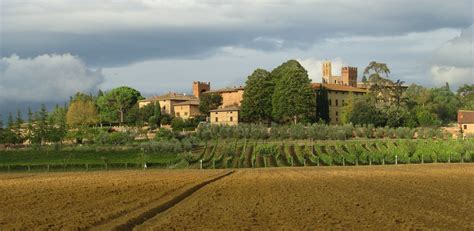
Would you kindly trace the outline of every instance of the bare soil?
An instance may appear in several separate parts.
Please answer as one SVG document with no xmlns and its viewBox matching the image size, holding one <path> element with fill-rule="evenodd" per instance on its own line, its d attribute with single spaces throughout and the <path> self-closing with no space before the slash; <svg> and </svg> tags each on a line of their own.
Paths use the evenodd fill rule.
<svg viewBox="0 0 474 231">
<path fill-rule="evenodd" d="M 414 165 L 392 166 L 286 168 L 239 170 L 235 173 L 203 188 L 174 207 L 146 222 L 136 229 L 150 230 L 186 229 L 249 230 L 293 230 L 336 229 L 425 229 L 474 230 L 474 165 L 453 165 Z"/>
<path fill-rule="evenodd" d="M 53 173 L 29 174 L 0 174 L 0 230 L 45 230 L 74 230 L 106 225 L 128 215 L 132 215 L 160 203 L 192 186 L 222 173 L 224 171 L 174 170 L 158 170 L 154 171 L 128 171 Z"/>
<path fill-rule="evenodd" d="M 321 167 L 238 169 L 233 173 L 210 183 L 178 200 L 176 204 L 131 227 L 137 230 L 175 230 L 192 229 L 235 230 L 293 230 L 338 229 L 414 229 L 474 230 L 474 164 L 427 164 L 422 165 L 331 167 Z M 162 206 L 198 185 L 224 175 L 229 170 L 155 170 L 151 171 L 122 171 L 77 173 L 0 174 L 0 230 L 76 230 L 85 229 L 108 230 Z"/>
</svg>

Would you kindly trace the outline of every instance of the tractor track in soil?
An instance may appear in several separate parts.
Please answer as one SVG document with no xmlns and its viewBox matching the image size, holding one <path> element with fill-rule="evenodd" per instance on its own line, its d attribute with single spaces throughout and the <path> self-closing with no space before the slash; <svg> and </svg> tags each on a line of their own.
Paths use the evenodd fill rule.
<svg viewBox="0 0 474 231">
<path fill-rule="evenodd" d="M 234 173 L 233 170 L 217 176 L 193 186 L 176 196 L 162 203 L 157 206 L 150 208 L 143 212 L 138 215 L 132 217 L 123 222 L 116 224 L 106 222 L 114 222 L 111 220 L 102 222 L 96 226 L 90 230 L 103 230 L 104 228 L 117 231 L 126 231 L 133 230 L 137 226 L 142 224 L 148 220 L 166 211 L 182 201 L 187 198 L 193 195 L 193 193 L 210 184 Z M 126 217 L 128 213 L 124 213 L 119 216 L 114 217 L 114 219 L 118 219 Z"/>
</svg>

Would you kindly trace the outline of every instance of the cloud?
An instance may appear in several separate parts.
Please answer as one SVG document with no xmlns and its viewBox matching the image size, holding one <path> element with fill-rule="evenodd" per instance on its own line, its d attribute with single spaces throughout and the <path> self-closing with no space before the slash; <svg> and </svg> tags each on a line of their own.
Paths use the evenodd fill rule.
<svg viewBox="0 0 474 231">
<path fill-rule="evenodd" d="M 224 46 L 243 47 L 268 51 L 286 50 L 295 48 L 306 50 L 314 44 L 329 38 L 360 36 L 398 36 L 413 32 L 424 32 L 444 28 L 464 28 L 472 23 L 472 0 L 447 1 L 419 0 L 414 4 L 410 1 L 351 1 L 347 0 L 289 1 L 252 1 L 248 0 L 219 2 L 213 1 L 185 1 L 125 0 L 121 1 L 109 0 L 100 1 L 90 0 L 77 1 L 73 0 L 57 1 L 49 1 L 43 0 L 29 1 L 3 0 L 2 5 L 2 19 L 0 27 L 2 31 L 2 55 L 7 56 L 16 53 L 23 57 L 32 57 L 47 53 L 70 53 L 80 56 L 88 65 L 103 66 L 118 66 L 153 59 L 186 58 L 207 58 Z"/>
<path fill-rule="evenodd" d="M 443 84 L 447 82 L 452 86 L 458 87 L 465 84 L 474 84 L 474 68 L 466 68 L 451 66 L 439 66 L 435 65 L 431 67 L 430 71 L 434 81 L 439 85 Z"/>
<path fill-rule="evenodd" d="M 431 61 L 431 65 L 430 72 L 433 79 L 436 84 L 443 84 L 447 82 L 456 87 L 465 84 L 474 84 L 474 64 L 473 41 L 474 25 L 472 25 L 465 29 L 458 35 L 445 43 L 433 52 L 433 57 Z"/>
<path fill-rule="evenodd" d="M 80 91 L 87 93 L 91 92 L 95 93 L 99 84 L 105 80 L 100 70 L 91 70 L 87 68 L 83 62 L 78 58 L 69 54 L 46 54 L 31 58 L 21 58 L 17 55 L 13 55 L 9 57 L 4 57 L 0 59 L 0 105 L 13 104 L 20 104 L 23 102 L 35 103 L 62 102 L 66 102 L 70 96 Z"/>
</svg>

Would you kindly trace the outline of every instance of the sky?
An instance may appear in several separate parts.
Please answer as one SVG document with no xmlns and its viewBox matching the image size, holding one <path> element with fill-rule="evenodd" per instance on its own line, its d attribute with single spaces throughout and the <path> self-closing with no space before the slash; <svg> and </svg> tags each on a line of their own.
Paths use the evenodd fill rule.
<svg viewBox="0 0 474 231">
<path fill-rule="evenodd" d="M 268 0 L 264 1 L 236 0 L 221 1 L 147 0 L 1 0 L 0 5 L 0 115 L 30 106 L 35 109 L 42 103 L 49 105 L 64 104 L 75 92 L 96 93 L 99 89 L 108 90 L 120 86 L 129 86 L 141 91 L 145 97 L 171 91 L 191 93 L 192 81 L 210 81 L 212 88 L 242 85 L 256 67 L 271 70 L 287 60 L 296 58 L 308 71 L 309 77 L 315 82 L 321 82 L 321 63 L 325 60 L 333 61 L 333 74 L 339 74 L 341 66 L 358 66 L 359 76 L 370 61 L 386 62 L 391 70 L 391 79 L 420 84 L 429 87 L 440 86 L 448 82 L 454 89 L 463 84 L 474 84 L 473 25 L 473 0 L 338 0 L 286 1 Z"/>
</svg>

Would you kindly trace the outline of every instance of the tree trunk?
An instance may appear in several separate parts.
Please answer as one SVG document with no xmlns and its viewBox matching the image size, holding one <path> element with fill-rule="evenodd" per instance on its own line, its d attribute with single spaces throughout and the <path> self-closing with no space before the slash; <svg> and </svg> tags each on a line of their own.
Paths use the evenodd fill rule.
<svg viewBox="0 0 474 231">
<path fill-rule="evenodd" d="M 123 120 L 124 114 L 123 110 L 118 111 L 120 112 L 120 125 L 124 124 L 123 123 Z"/>
</svg>

